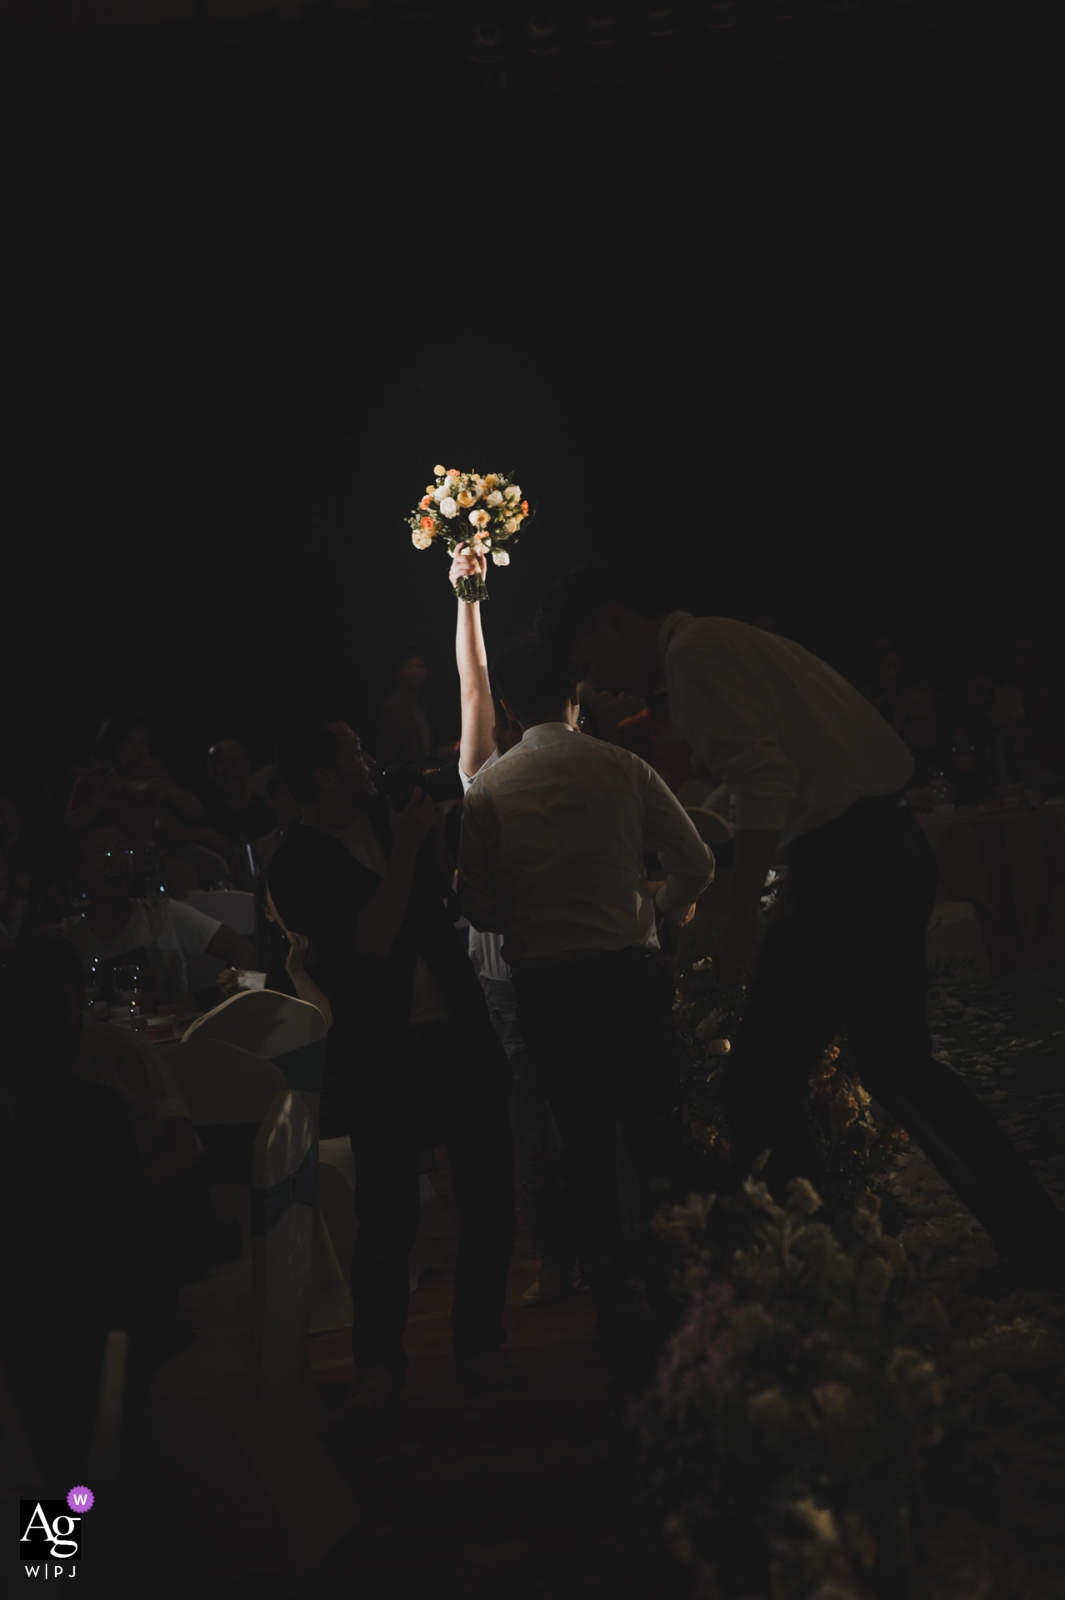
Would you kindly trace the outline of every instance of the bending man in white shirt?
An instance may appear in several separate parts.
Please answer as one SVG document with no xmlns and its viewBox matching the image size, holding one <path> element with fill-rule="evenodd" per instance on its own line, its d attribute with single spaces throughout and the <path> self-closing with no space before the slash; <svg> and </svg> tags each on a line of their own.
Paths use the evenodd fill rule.
<svg viewBox="0 0 1065 1600">
<path fill-rule="evenodd" d="M 556 659 L 520 640 L 494 666 L 495 685 L 507 714 L 524 729 L 521 742 L 482 771 L 466 795 L 459 861 L 459 897 L 474 929 L 503 936 L 502 952 L 516 987 L 521 1035 L 529 1047 L 562 1135 L 566 1198 L 574 1244 L 594 1298 L 604 1338 L 624 1340 L 638 1310 L 628 1283 L 616 1177 L 616 1127 L 620 1122 L 646 1216 L 651 1216 L 651 1179 L 672 1176 L 676 1165 L 672 1146 L 677 1054 L 672 1015 L 673 979 L 657 965 L 656 907 L 648 888 L 644 857 L 657 852 L 668 876 L 658 894 L 658 913 L 684 922 L 713 875 L 713 859 L 687 815 L 658 775 L 635 754 L 580 734 L 575 686 Z"/>
<path fill-rule="evenodd" d="M 935 894 L 936 869 L 928 843 L 903 798 L 914 757 L 876 709 L 838 673 L 794 642 L 726 617 L 699 618 L 655 604 L 649 574 L 604 567 L 577 568 L 558 583 L 543 604 L 539 626 L 575 675 L 613 692 L 648 693 L 665 684 L 671 718 L 686 736 L 702 766 L 730 785 L 736 805 L 736 866 L 729 918 L 713 949 L 714 962 L 727 974 L 752 978 L 756 908 L 771 863 L 786 860 L 789 870 L 782 902 L 760 950 L 742 1027 L 729 1061 L 733 1151 L 741 1173 L 761 1150 L 773 1148 L 765 1179 L 778 1191 L 787 1179 L 817 1170 L 802 1111 L 809 1077 L 833 1035 L 845 1024 L 867 1089 L 907 1130 L 985 1227 L 1003 1261 L 1002 1282 L 1064 1276 L 1061 1219 L 1053 1202 L 987 1111 L 954 1073 L 933 1058 L 927 1008 L 926 930 Z"/>
</svg>

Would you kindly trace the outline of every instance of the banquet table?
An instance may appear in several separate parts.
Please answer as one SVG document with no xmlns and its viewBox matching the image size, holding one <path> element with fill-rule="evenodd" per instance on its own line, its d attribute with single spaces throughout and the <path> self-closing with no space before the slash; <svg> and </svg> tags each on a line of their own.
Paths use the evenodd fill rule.
<svg viewBox="0 0 1065 1600">
<path fill-rule="evenodd" d="M 935 854 L 938 872 L 937 901 L 966 901 L 974 904 L 984 935 L 992 968 L 996 973 L 1065 962 L 1065 806 L 1017 806 L 917 812 L 918 819 Z"/>
</svg>

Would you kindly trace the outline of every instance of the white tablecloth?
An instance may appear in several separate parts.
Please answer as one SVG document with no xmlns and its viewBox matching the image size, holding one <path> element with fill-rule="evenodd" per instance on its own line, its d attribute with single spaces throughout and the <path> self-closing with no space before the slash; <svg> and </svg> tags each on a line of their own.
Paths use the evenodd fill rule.
<svg viewBox="0 0 1065 1600">
<path fill-rule="evenodd" d="M 1002 971 L 1064 958 L 1062 914 L 1065 910 L 1065 809 L 1017 807 L 1013 809 L 951 814 L 918 815 L 936 857 L 939 874 L 937 899 L 972 902 L 979 910 L 994 970 Z"/>
</svg>

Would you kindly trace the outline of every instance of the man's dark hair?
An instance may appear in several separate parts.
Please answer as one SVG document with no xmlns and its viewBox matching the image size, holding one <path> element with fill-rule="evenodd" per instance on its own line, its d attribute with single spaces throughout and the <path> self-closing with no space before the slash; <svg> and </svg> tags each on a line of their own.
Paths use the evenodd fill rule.
<svg viewBox="0 0 1065 1600">
<path fill-rule="evenodd" d="M 113 714 L 102 724 L 96 739 L 96 751 L 99 761 L 113 766 L 119 748 L 139 728 L 147 728 L 147 720 L 142 713 L 134 711 L 121 711 Z"/>
<path fill-rule="evenodd" d="M 666 609 L 654 587 L 652 577 L 642 569 L 629 570 L 605 563 L 583 565 L 572 569 L 556 582 L 546 595 L 537 618 L 537 630 L 542 637 L 554 640 L 567 652 L 579 638 L 592 636 L 596 631 L 599 612 L 606 605 L 623 606 L 648 619 L 658 616 Z"/>
<path fill-rule="evenodd" d="M 318 799 L 314 777 L 316 769 L 323 767 L 335 767 L 337 762 L 337 738 L 329 729 L 329 725 L 340 720 L 334 714 L 302 716 L 287 724 L 278 735 L 275 758 L 279 778 L 299 804 L 311 805 Z"/>
<path fill-rule="evenodd" d="M 568 705 L 573 677 L 567 658 L 554 641 L 528 634 L 508 641 L 494 658 L 491 673 L 494 691 L 520 722 L 526 723 L 550 717 Z"/>
</svg>

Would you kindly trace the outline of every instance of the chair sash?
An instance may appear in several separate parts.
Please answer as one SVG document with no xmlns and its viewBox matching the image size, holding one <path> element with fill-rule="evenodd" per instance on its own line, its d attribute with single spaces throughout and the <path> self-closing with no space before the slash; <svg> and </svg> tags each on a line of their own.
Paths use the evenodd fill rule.
<svg viewBox="0 0 1065 1600">
<path fill-rule="evenodd" d="M 275 1226 L 291 1205 L 298 1203 L 314 1208 L 314 1177 L 316 1150 L 312 1143 L 298 1169 L 279 1182 L 262 1189 L 252 1189 L 250 1231 L 253 1236 L 263 1236 Z"/>
<path fill-rule="evenodd" d="M 282 1072 L 290 1089 L 299 1092 L 320 1093 L 322 1086 L 327 1045 L 328 1041 L 324 1037 L 274 1057 L 274 1063 Z"/>
</svg>

